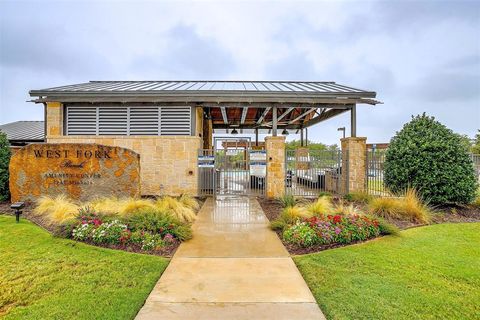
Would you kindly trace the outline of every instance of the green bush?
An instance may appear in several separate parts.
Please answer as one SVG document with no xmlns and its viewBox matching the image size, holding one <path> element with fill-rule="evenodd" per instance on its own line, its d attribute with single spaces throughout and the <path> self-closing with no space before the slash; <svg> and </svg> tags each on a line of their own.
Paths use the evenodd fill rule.
<svg viewBox="0 0 480 320">
<path fill-rule="evenodd" d="M 184 241 L 192 238 L 192 232 L 190 224 L 182 222 L 167 211 L 153 208 L 144 208 L 146 209 L 141 209 L 127 216 L 124 220 L 129 227 L 133 232 L 138 231 L 145 231 L 154 234 L 159 234 L 163 238 L 165 235 L 170 234 L 174 236 L 179 240 Z"/>
<path fill-rule="evenodd" d="M 293 195 L 283 195 L 282 197 L 278 198 L 279 203 L 280 201 L 281 206 L 285 208 L 289 207 L 293 207 L 298 203 Z"/>
<path fill-rule="evenodd" d="M 0 132 L 0 201 L 5 201 L 10 199 L 9 186 L 9 165 L 11 154 L 10 146 L 7 138 L 6 134 Z"/>
<path fill-rule="evenodd" d="M 474 199 L 477 187 L 477 183 L 472 162 L 465 147 L 461 142 L 459 136 L 433 118 L 423 114 L 412 118 L 392 139 L 386 153 L 384 178 L 386 187 L 394 193 L 401 193 L 410 187 L 414 188 L 433 205 L 457 203 L 468 204 Z"/>
</svg>

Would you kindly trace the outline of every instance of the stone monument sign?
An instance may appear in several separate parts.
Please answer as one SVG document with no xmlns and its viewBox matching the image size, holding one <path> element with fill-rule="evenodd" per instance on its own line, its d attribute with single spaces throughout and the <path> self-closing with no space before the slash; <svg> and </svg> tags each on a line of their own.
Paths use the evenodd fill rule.
<svg viewBox="0 0 480 320">
<path fill-rule="evenodd" d="M 43 195 L 54 196 L 64 194 L 73 199 L 84 201 L 103 196 L 140 196 L 140 156 L 133 151 L 125 148 L 93 144 L 61 143 L 55 144 L 47 143 L 45 144 L 31 144 L 22 148 L 12 156 L 9 169 L 10 173 L 10 183 L 11 201 L 32 201 Z"/>
</svg>

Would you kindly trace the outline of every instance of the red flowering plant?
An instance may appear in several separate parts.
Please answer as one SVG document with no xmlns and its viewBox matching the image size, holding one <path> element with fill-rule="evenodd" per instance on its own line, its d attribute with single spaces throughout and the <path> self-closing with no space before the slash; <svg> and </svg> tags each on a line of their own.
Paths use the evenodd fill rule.
<svg viewBox="0 0 480 320">
<path fill-rule="evenodd" d="M 102 215 L 101 215 L 95 211 L 92 207 L 87 206 L 79 209 L 77 214 L 75 218 L 81 224 L 91 224 L 97 227 L 101 225 L 103 223 L 102 220 Z"/>
</svg>

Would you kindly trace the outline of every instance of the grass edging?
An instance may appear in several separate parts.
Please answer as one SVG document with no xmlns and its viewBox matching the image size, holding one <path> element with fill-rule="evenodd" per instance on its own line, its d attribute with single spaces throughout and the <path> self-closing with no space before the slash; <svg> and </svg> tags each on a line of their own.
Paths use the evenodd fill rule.
<svg viewBox="0 0 480 320">
<path fill-rule="evenodd" d="M 96 247 L 66 239 L 57 238 L 23 218 L 17 225 L 13 216 L 0 215 L 0 261 L 0 315 L 7 319 L 45 319 L 49 318 L 102 319 L 133 319 L 143 305 L 146 299 L 168 264 L 169 260 L 156 256 L 132 253 Z"/>
<path fill-rule="evenodd" d="M 294 260 L 327 318 L 334 319 L 350 319 L 354 314 L 356 319 L 382 319 L 467 318 L 472 319 L 478 316 L 477 300 L 480 283 L 480 250 L 477 245 L 480 241 L 480 222 L 466 224 L 443 224 L 414 228 L 403 231 L 401 237 L 386 236 L 364 243 L 306 255 L 294 256 Z"/>
</svg>

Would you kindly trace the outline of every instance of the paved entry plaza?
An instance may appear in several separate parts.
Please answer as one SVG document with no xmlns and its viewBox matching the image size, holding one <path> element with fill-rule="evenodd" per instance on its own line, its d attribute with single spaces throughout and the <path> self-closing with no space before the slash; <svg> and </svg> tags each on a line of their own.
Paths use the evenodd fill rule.
<svg viewBox="0 0 480 320">
<path fill-rule="evenodd" d="M 241 197 L 208 198 L 203 206 L 193 227 L 193 239 L 181 244 L 166 270 L 156 285 L 136 319 L 144 320 L 149 319 L 325 319 L 314 298 L 284 246 L 273 231 L 269 230 L 269 222 L 255 198 Z"/>
</svg>

